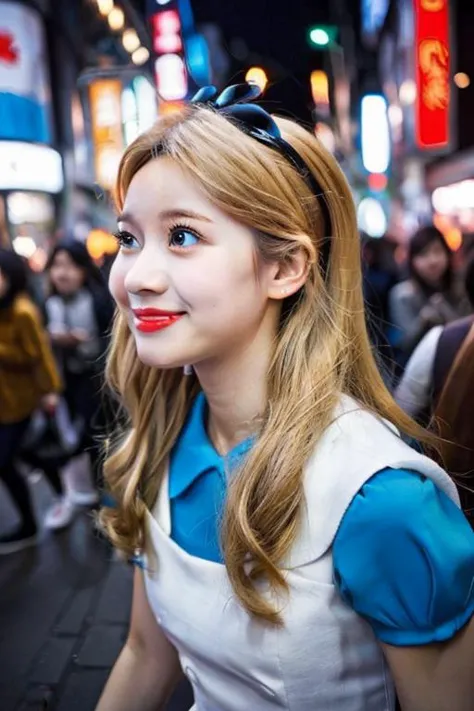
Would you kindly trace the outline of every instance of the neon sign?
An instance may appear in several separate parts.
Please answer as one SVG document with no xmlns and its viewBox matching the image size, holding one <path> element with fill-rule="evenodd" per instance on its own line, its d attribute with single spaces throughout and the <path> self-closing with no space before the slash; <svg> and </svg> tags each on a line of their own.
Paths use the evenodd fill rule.
<svg viewBox="0 0 474 711">
<path fill-rule="evenodd" d="M 448 0 L 414 0 L 415 10 L 415 58 L 417 91 L 416 114 L 416 142 L 421 149 L 443 148 L 449 144 L 450 104 L 450 56 Z"/>
</svg>

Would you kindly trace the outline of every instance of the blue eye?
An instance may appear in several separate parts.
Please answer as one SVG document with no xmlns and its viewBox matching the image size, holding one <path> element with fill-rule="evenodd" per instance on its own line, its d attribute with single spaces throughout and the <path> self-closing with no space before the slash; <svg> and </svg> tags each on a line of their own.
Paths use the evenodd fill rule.
<svg viewBox="0 0 474 711">
<path fill-rule="evenodd" d="M 118 242 L 120 247 L 128 250 L 135 249 L 141 247 L 138 241 L 130 232 L 122 230 L 118 230 L 114 235 Z"/>
<path fill-rule="evenodd" d="M 194 246 L 200 242 L 200 237 L 188 228 L 176 226 L 170 232 L 169 242 L 170 246 L 182 249 L 186 249 Z"/>
</svg>

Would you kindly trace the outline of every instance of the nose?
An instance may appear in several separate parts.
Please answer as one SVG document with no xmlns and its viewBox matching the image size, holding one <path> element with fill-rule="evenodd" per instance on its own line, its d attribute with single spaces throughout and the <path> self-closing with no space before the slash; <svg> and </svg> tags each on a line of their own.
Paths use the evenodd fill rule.
<svg viewBox="0 0 474 711">
<path fill-rule="evenodd" d="M 166 292 L 169 286 L 168 276 L 163 262 L 156 253 L 151 253 L 145 249 L 139 253 L 126 273 L 124 281 L 124 285 L 128 293 L 137 294 L 143 292 L 148 292 L 161 294 Z"/>
</svg>

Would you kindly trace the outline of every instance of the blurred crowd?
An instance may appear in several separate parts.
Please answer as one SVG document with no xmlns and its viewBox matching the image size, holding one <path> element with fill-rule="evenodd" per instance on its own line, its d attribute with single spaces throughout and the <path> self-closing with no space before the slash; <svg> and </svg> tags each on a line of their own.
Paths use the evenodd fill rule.
<svg viewBox="0 0 474 711">
<path fill-rule="evenodd" d="M 457 483 L 464 510 L 474 525 L 474 477 L 474 436 L 472 428 L 474 399 L 474 235 L 465 234 L 461 249 L 455 253 L 450 250 L 441 232 L 431 224 L 418 230 L 408 242 L 406 257 L 400 266 L 395 259 L 396 245 L 387 238 L 376 240 L 362 236 L 364 284 L 369 332 L 387 384 L 401 407 L 422 425 L 429 427 L 438 438 L 437 444 L 438 456 Z"/>
<path fill-rule="evenodd" d="M 54 500 L 42 523 L 46 529 L 57 530 L 70 525 L 78 506 L 94 506 L 99 500 L 102 443 L 107 417 L 103 388 L 104 357 L 113 314 L 113 306 L 103 274 L 90 257 L 85 245 L 72 239 L 64 239 L 56 244 L 50 255 L 39 291 L 24 259 L 12 251 L 0 248 L 0 477 L 19 514 L 19 526 L 0 537 L 0 553 L 13 552 L 36 542 L 40 524 L 35 519 L 28 483 L 28 472 L 40 470 L 54 491 Z M 74 478 L 74 472 L 83 469 L 86 456 L 86 476 Z M 68 467 L 70 475 L 68 483 L 64 472 Z"/>
<path fill-rule="evenodd" d="M 45 268 L 40 289 L 32 282 L 26 261 L 9 249 L 0 249 L 0 478 L 19 514 L 19 526 L 0 536 L 0 553 L 10 553 L 37 542 L 39 527 L 57 531 L 69 525 L 78 507 L 97 505 L 101 488 L 101 453 L 103 440 L 111 422 L 103 392 L 104 360 L 114 309 L 106 284 L 106 274 L 94 263 L 83 243 L 65 238 L 56 243 Z M 410 240 L 402 265 L 396 258 L 397 245 L 388 238 L 374 239 L 362 235 L 362 257 L 368 330 L 385 380 L 402 408 L 424 425 L 437 428 L 443 462 L 458 483 L 464 508 L 472 523 L 474 502 L 469 474 L 474 468 L 471 426 L 474 391 L 474 235 L 465 235 L 462 249 L 454 254 L 434 225 L 422 227 Z M 39 470 L 49 483 L 55 498 L 41 525 L 35 518 L 28 482 L 28 473 Z M 87 476 L 76 486 L 73 474 L 86 462 Z"/>
</svg>

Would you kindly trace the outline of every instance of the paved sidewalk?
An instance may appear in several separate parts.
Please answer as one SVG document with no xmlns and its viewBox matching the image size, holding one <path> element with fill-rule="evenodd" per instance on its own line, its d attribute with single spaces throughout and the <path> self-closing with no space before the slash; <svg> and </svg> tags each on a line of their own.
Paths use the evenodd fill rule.
<svg viewBox="0 0 474 711">
<path fill-rule="evenodd" d="M 131 594 L 132 568 L 116 559 L 109 545 L 95 534 L 89 512 L 80 512 L 70 529 L 57 534 L 45 534 L 37 547 L 10 556 L 0 556 L 0 711 L 93 711 L 127 632 Z M 43 480 L 38 478 L 32 487 L 36 509 L 40 517 L 50 502 L 50 492 Z M 14 523 L 14 515 L 4 490 L 0 488 L 0 533 Z M 187 711 L 193 703 L 188 688 L 184 685 L 175 695 L 167 711 Z"/>
</svg>

